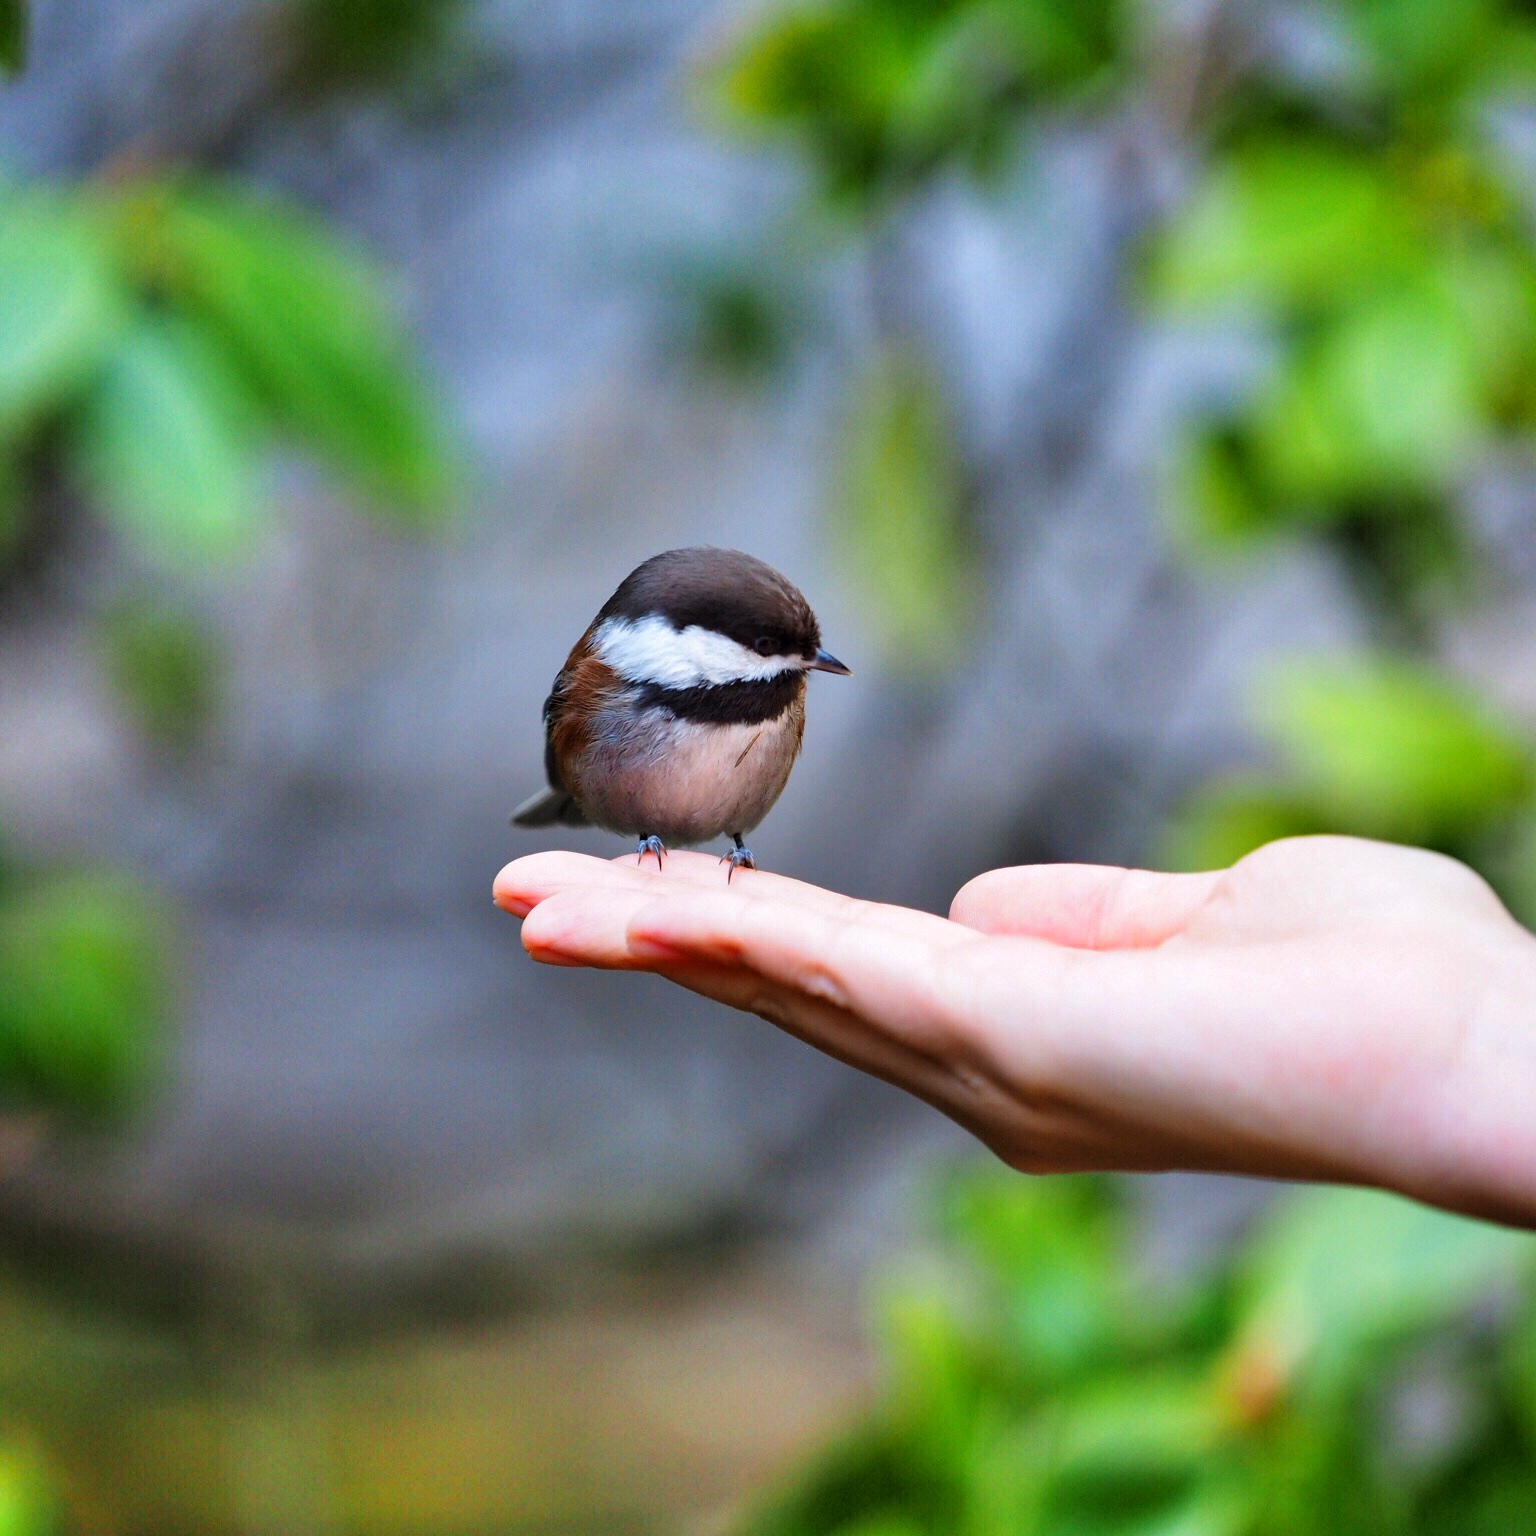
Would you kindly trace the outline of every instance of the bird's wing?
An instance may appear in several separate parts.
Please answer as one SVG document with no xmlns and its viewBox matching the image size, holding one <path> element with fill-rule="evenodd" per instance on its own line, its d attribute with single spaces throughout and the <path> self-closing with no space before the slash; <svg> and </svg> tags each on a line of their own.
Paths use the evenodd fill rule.
<svg viewBox="0 0 1536 1536">
<path fill-rule="evenodd" d="M 565 787 L 554 749 L 553 732 L 564 710 L 569 668 L 560 673 L 543 707 L 542 715 L 546 728 L 545 766 L 549 787 L 532 796 L 517 807 L 511 818 L 511 824 L 526 827 L 541 827 L 554 825 L 581 826 L 589 824 L 576 801 Z"/>
</svg>

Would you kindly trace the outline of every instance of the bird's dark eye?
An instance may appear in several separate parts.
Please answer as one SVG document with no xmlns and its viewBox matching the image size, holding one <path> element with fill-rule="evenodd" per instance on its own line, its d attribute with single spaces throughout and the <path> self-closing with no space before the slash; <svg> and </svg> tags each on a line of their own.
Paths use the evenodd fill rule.
<svg viewBox="0 0 1536 1536">
<path fill-rule="evenodd" d="M 753 648 L 758 655 L 766 657 L 775 653 L 775 643 L 770 637 L 762 636 L 755 640 Z"/>
</svg>

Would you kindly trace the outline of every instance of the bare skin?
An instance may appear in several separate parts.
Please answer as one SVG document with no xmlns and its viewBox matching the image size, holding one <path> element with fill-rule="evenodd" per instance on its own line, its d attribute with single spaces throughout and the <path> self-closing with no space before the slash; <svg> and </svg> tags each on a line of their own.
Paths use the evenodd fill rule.
<svg viewBox="0 0 1536 1536">
<path fill-rule="evenodd" d="M 1316 837 L 1272 843 L 1225 871 L 1175 875 L 1093 866 L 1030 866 L 986 872 L 957 893 L 948 917 L 853 899 L 760 870 L 734 879 L 713 855 L 673 853 L 663 871 L 556 851 L 515 860 L 496 879 L 497 903 L 523 918 L 523 943 L 537 961 L 649 972 L 766 1019 L 834 1056 L 907 1089 L 958 1121 L 1011 1165 L 1026 1171 L 1196 1169 L 1374 1185 L 1454 1210 L 1536 1228 L 1536 943 L 1470 869 L 1436 854 L 1347 838 Z"/>
</svg>

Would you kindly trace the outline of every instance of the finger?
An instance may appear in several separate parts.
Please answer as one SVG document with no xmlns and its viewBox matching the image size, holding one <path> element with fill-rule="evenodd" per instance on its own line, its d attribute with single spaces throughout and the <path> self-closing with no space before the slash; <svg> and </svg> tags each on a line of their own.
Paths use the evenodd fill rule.
<svg viewBox="0 0 1536 1536">
<path fill-rule="evenodd" d="M 493 900 L 501 908 L 518 916 L 524 916 L 541 902 L 560 890 L 575 886 L 609 884 L 608 871 L 614 867 L 608 861 L 564 850 L 555 850 L 522 857 L 511 862 L 500 870 L 493 883 Z"/>
<path fill-rule="evenodd" d="M 519 858 L 506 866 L 497 876 L 494 888 L 498 902 L 510 908 L 517 899 L 531 906 L 556 891 L 574 885 L 595 885 L 620 888 L 661 890 L 679 884 L 697 888 L 737 891 L 750 887 L 757 893 L 807 901 L 837 902 L 847 900 L 821 888 L 765 870 L 737 870 L 732 876 L 721 858 L 687 849 L 668 853 L 663 865 L 628 853 L 609 861 L 567 851 L 553 850 Z"/>
<path fill-rule="evenodd" d="M 653 959 L 660 965 L 684 961 L 738 968 L 797 995 L 850 1013 L 925 1049 L 952 1032 L 951 1023 L 965 1000 L 944 993 L 945 954 L 978 941 L 972 931 L 926 914 L 908 912 L 905 931 L 898 932 L 854 916 L 833 916 L 790 903 L 747 895 L 723 902 L 707 893 L 678 893 L 639 906 L 628 924 L 629 953 Z"/>
<path fill-rule="evenodd" d="M 648 855 L 644 860 L 631 853 L 608 860 L 564 850 L 551 850 L 513 860 L 499 872 L 493 884 L 493 900 L 505 910 L 522 917 L 541 902 L 563 890 L 584 888 L 634 890 L 665 889 L 664 879 L 694 887 L 712 885 L 720 889 L 728 889 L 727 872 L 716 858 L 686 850 L 668 853 L 665 865 L 660 866 Z M 780 880 L 781 885 L 795 884 Z"/>
<path fill-rule="evenodd" d="M 589 886 L 572 887 L 550 894 L 531 909 L 523 921 L 521 936 L 525 949 L 536 960 L 549 964 L 582 965 L 608 969 L 652 969 L 654 957 L 632 952 L 628 935 L 629 925 L 636 912 L 652 900 L 644 891 Z"/>
<path fill-rule="evenodd" d="M 619 969 L 660 969 L 685 962 L 734 969 L 786 988 L 791 993 L 876 1021 L 911 1039 L 931 1037 L 952 1013 L 952 1001 L 939 995 L 937 955 L 946 948 L 977 942 L 973 932 L 927 914 L 908 913 L 928 929 L 926 941 L 853 919 L 834 919 L 791 903 L 741 894 L 730 898 L 711 891 L 675 889 L 658 896 L 654 887 L 642 890 L 589 887 L 558 892 L 537 905 L 524 920 L 522 940 L 531 955 L 547 963 L 580 964 Z"/>
<path fill-rule="evenodd" d="M 1074 948 L 1096 950 L 1153 947 L 1181 932 L 1193 914 L 1205 904 L 1223 873 L 1171 874 L 1106 866 L 1061 864 L 1025 866 L 990 871 L 972 880 L 958 892 L 950 907 L 951 920 L 986 933 L 1033 937 Z"/>
<path fill-rule="evenodd" d="M 522 917 L 556 893 L 577 888 L 642 892 L 658 899 L 683 891 L 706 890 L 733 898 L 746 895 L 791 903 L 831 920 L 866 922 L 890 931 L 921 937 L 931 935 L 936 916 L 893 905 L 865 902 L 769 871 L 739 869 L 729 881 L 720 860 L 711 855 L 685 851 L 668 854 L 665 866 L 659 870 L 652 859 L 639 864 L 630 854 L 611 861 L 563 851 L 551 851 L 524 857 L 506 866 L 495 879 L 494 900 L 504 909 Z"/>
<path fill-rule="evenodd" d="M 867 931 L 889 953 L 899 953 L 902 942 L 917 942 L 940 948 L 976 942 L 975 932 L 927 913 L 859 901 L 803 885 L 804 904 L 781 898 L 782 889 L 799 883 L 783 881 L 771 892 L 704 888 L 663 877 L 635 877 L 602 861 L 583 861 L 572 870 L 584 883 L 551 882 L 524 919 L 523 942 L 541 958 L 557 952 L 581 964 L 618 965 L 652 958 L 664 945 L 628 949 L 628 922 L 644 908 L 677 904 L 687 910 L 687 928 L 707 950 L 710 934 L 723 938 L 733 932 L 730 913 L 745 905 L 757 910 L 779 907 L 794 914 L 803 929 L 827 931 L 834 927 Z M 517 889 L 532 897 L 534 881 L 520 880 Z"/>
</svg>

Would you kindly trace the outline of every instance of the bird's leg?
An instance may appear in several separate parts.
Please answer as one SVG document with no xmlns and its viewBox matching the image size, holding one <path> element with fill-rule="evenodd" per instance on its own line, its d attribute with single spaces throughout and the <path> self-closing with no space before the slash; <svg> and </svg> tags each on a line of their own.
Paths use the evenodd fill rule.
<svg viewBox="0 0 1536 1536">
<path fill-rule="evenodd" d="M 643 863 L 644 857 L 648 854 L 654 854 L 657 860 L 658 870 L 664 869 L 664 861 L 667 851 L 665 845 L 657 834 L 650 834 L 640 839 L 637 845 L 637 864 Z"/>
<path fill-rule="evenodd" d="M 738 868 L 757 869 L 753 855 L 744 845 L 741 834 L 733 832 L 732 836 L 735 847 L 722 856 L 721 862 L 729 863 L 728 883 Z"/>
</svg>

